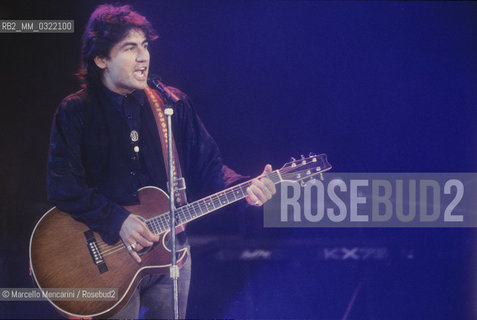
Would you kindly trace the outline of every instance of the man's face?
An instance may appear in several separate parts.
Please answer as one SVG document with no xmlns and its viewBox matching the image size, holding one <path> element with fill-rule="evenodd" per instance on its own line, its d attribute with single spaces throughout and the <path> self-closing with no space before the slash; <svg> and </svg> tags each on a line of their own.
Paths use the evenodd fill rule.
<svg viewBox="0 0 477 320">
<path fill-rule="evenodd" d="M 143 32 L 138 29 L 131 29 L 126 37 L 112 47 L 109 58 L 96 57 L 95 62 L 99 68 L 104 69 L 102 80 L 105 86 L 112 91 L 122 95 L 128 94 L 132 92 L 136 89 L 143 89 L 147 87 L 147 82 L 149 62 L 150 57 L 148 49 L 148 43 Z"/>
</svg>

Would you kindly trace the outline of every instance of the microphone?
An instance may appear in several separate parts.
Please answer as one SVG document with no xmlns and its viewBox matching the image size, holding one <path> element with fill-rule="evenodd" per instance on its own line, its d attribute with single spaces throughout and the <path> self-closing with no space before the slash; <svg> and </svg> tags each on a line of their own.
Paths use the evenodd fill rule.
<svg viewBox="0 0 477 320">
<path fill-rule="evenodd" d="M 181 105 L 183 104 L 183 102 L 178 96 L 168 89 L 164 85 L 161 81 L 159 76 L 157 75 L 152 75 L 148 77 L 148 81 L 147 81 L 149 86 L 158 90 L 166 101 L 174 106 Z"/>
</svg>

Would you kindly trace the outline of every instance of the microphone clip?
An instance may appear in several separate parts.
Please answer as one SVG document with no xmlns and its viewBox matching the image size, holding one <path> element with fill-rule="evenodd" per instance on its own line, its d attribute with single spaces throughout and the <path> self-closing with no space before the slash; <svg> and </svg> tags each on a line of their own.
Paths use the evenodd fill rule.
<svg viewBox="0 0 477 320">
<path fill-rule="evenodd" d="M 165 100 L 167 104 L 171 104 L 173 106 L 179 106 L 183 104 L 184 102 L 175 94 L 165 86 L 164 85 L 161 81 L 159 76 L 155 75 L 151 75 L 148 79 L 148 85 L 154 89 L 157 89 Z"/>
</svg>

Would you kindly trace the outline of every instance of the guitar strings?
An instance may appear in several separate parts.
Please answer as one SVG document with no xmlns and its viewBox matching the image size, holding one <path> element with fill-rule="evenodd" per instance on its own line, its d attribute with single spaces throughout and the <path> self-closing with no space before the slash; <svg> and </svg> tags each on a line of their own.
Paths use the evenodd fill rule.
<svg viewBox="0 0 477 320">
<path fill-rule="evenodd" d="M 108 248 L 110 246 L 108 245 L 101 240 L 97 242 L 97 243 L 100 249 L 104 249 L 106 247 L 107 249 L 104 251 L 102 253 L 103 256 L 107 256 L 115 253 L 123 249 L 127 249 L 124 243 L 119 244 L 115 246 Z M 215 204 L 218 204 L 220 207 L 220 202 L 215 201 L 213 202 L 214 206 L 215 207 L 216 207 Z M 244 183 L 244 185 L 245 187 L 247 183 Z"/>
<path fill-rule="evenodd" d="M 115 249 L 111 249 L 107 252 L 101 255 L 104 256 L 102 257 L 108 256 L 112 254 L 116 253 L 122 250 L 122 249 L 126 249 L 127 251 L 127 248 L 123 245 L 125 244 L 117 246 L 116 245 Z"/>
<path fill-rule="evenodd" d="M 123 249 L 127 249 L 123 242 L 121 244 L 112 247 L 102 252 L 102 255 L 105 256 L 118 252 L 118 251 Z M 101 240 L 100 239 L 97 243 L 100 249 L 102 248 L 109 247 L 109 245 L 105 243 Z M 300 166 L 293 167 L 288 169 L 284 168 L 282 173 L 285 174 L 289 171 L 294 170 L 295 170 L 303 165 L 298 165 Z M 214 205 L 214 208 L 219 206 L 221 205 L 220 201 L 214 200 L 212 200 L 212 205 Z M 251 182 L 249 181 L 235 187 L 244 187 L 244 186 L 248 187 L 247 184 L 251 185 Z M 277 175 L 278 170 L 274 172 L 269 175 L 275 174 Z M 152 224 L 153 228 L 161 225 L 156 225 Z M 159 234 L 163 232 L 164 232 L 164 230 L 160 230 Z M 156 234 L 155 230 L 150 230 L 152 231 Z M 165 214 L 160 215 L 165 216 Z M 167 224 L 165 224 L 166 226 L 167 228 Z M 159 215 L 158 217 L 155 218 L 159 218 Z M 147 221 L 151 221 L 151 218 L 150 220 Z M 167 217 L 165 217 L 167 219 L 168 215 Z M 163 222 L 165 221 L 160 221 Z"/>
<path fill-rule="evenodd" d="M 127 249 L 126 245 L 122 241 L 117 245 L 110 246 L 101 239 L 96 242 L 101 253 L 103 257 L 119 252 L 123 249 Z M 162 219 L 160 224 L 152 224 L 153 229 L 159 227 L 159 233 L 154 232 L 156 230 L 150 230 L 155 234 L 160 234 L 169 230 L 160 230 L 160 229 L 164 224 L 166 228 L 168 227 L 168 221 L 162 221 L 168 219 L 168 213 L 164 213 L 156 217 L 150 219 L 146 221 L 146 224 L 153 219 Z M 282 174 L 283 176 L 287 175 L 289 171 L 295 171 L 299 168 L 309 163 L 302 164 L 301 163 L 294 167 L 289 167 L 276 170 L 269 174 L 269 176 L 276 175 L 278 178 L 278 173 Z M 247 187 L 253 182 L 247 181 L 231 188 L 225 190 L 218 193 L 224 192 L 226 193 L 232 189 Z M 220 202 L 219 196 L 217 196 L 218 200 L 212 200 L 212 204 L 214 208 L 222 206 Z M 201 210 L 205 207 L 207 212 L 207 207 L 205 203 L 202 203 L 202 206 L 199 204 Z M 199 214 L 196 218 L 200 216 L 204 214 Z M 207 198 L 210 198 L 215 195 L 212 195 Z M 106 250 L 102 251 L 103 248 L 106 248 Z M 160 218 L 164 216 L 164 219 Z M 150 226 L 147 227 L 150 229 Z"/>
</svg>

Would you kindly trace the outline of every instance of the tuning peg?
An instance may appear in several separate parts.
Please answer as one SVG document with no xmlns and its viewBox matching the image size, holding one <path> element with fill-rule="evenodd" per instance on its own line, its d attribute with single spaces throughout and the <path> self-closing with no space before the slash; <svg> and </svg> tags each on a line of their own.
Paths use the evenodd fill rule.
<svg viewBox="0 0 477 320">
<path fill-rule="evenodd" d="M 301 158 L 301 159 L 305 159 L 304 155 L 302 153 Z"/>
<path fill-rule="evenodd" d="M 295 167 L 298 165 L 294 162 L 297 160 L 293 157 L 290 158 L 292 163 L 291 162 L 291 167 Z"/>
<path fill-rule="evenodd" d="M 312 152 L 309 152 L 309 157 L 317 156 L 316 155 L 316 154 Z"/>
</svg>

